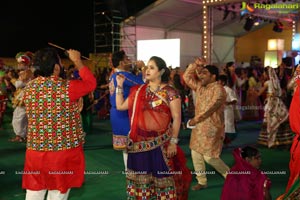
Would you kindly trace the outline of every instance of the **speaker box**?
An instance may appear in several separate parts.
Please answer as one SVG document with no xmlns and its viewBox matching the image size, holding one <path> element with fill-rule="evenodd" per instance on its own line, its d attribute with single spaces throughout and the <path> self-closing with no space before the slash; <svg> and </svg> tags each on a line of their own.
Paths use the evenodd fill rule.
<svg viewBox="0 0 300 200">
<path fill-rule="evenodd" d="M 250 31 L 254 24 L 254 19 L 249 17 L 246 19 L 246 22 L 243 28 L 245 29 L 243 30 Z"/>
</svg>

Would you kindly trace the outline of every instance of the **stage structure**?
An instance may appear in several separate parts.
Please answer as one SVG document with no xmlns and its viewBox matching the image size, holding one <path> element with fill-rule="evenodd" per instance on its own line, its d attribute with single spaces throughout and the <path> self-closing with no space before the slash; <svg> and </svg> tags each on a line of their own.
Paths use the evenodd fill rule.
<svg viewBox="0 0 300 200">
<path fill-rule="evenodd" d="M 202 13 L 203 18 L 202 23 L 203 28 L 202 35 L 202 55 L 210 64 L 211 62 L 211 56 L 213 53 L 213 32 L 214 32 L 213 28 L 214 24 L 213 23 L 214 19 L 213 8 L 217 6 L 222 6 L 236 3 L 240 3 L 240 5 L 248 3 L 255 3 L 258 1 L 251 1 L 231 0 L 203 0 L 202 3 L 202 8 L 203 6 Z M 295 40 L 295 35 L 300 32 L 299 31 L 300 27 L 299 12 L 291 15 L 289 15 L 286 17 L 281 18 L 280 16 L 274 16 L 274 14 L 264 13 L 263 14 L 259 13 L 251 13 L 249 14 L 258 17 L 256 18 L 271 19 L 275 20 L 274 19 L 287 21 L 292 23 L 293 35 L 293 40 Z M 241 10 L 238 11 L 241 12 Z M 297 17 L 292 17 L 295 16 Z"/>
</svg>

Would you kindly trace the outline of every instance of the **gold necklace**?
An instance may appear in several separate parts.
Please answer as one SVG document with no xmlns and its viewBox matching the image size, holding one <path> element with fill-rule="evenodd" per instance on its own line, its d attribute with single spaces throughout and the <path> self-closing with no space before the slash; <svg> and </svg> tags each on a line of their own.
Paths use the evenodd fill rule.
<svg viewBox="0 0 300 200">
<path fill-rule="evenodd" d="M 160 83 L 157 88 L 154 91 L 150 86 L 150 85 L 147 86 L 146 91 L 146 98 L 151 109 L 152 109 L 157 106 L 161 104 L 161 102 L 159 102 L 155 99 L 157 99 L 157 97 L 156 93 L 159 92 L 160 88 Z"/>
<path fill-rule="evenodd" d="M 157 93 L 160 89 L 160 83 L 155 90 L 150 87 L 152 86 L 148 85 L 149 90 L 154 93 Z"/>
</svg>

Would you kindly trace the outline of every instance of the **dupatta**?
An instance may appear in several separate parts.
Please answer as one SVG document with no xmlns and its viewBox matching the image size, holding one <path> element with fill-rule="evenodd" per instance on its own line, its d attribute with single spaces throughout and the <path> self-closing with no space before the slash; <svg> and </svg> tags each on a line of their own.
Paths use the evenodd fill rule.
<svg viewBox="0 0 300 200">
<path fill-rule="evenodd" d="M 233 151 L 233 155 L 235 160 L 235 165 L 231 168 L 229 173 L 226 178 L 222 191 L 221 200 L 260 200 L 264 200 L 264 188 L 270 189 L 271 183 L 265 174 L 264 174 L 259 170 L 250 165 L 246 160 L 242 158 L 241 154 L 242 152 L 241 148 L 238 148 Z"/>
<path fill-rule="evenodd" d="M 166 95 L 162 88 L 161 92 L 156 92 L 159 94 L 150 93 L 148 88 L 148 84 L 137 86 L 131 87 L 129 98 L 128 105 L 128 111 L 131 122 L 131 129 L 129 133 L 129 138 L 133 143 L 157 137 L 165 133 L 170 129 L 171 119 L 171 114 Z"/>
<path fill-rule="evenodd" d="M 269 67 L 269 72 L 270 82 L 269 86 L 273 94 L 269 97 L 266 106 L 266 108 L 265 113 L 266 111 L 267 130 L 268 134 L 269 142 L 268 146 L 271 147 L 274 143 L 276 136 L 278 127 L 289 118 L 289 113 L 284 103 L 281 98 L 282 92 L 280 85 L 280 83 L 275 71 L 273 68 Z"/>
</svg>

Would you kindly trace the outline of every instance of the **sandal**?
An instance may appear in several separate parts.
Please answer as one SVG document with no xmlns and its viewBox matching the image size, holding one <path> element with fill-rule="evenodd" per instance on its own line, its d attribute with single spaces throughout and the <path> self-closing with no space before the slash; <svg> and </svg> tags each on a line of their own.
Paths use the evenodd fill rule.
<svg viewBox="0 0 300 200">
<path fill-rule="evenodd" d="M 16 136 L 16 137 L 9 140 L 11 142 L 25 142 L 25 139 L 19 136 Z"/>
<path fill-rule="evenodd" d="M 192 190 L 195 191 L 200 190 L 208 187 L 206 186 L 208 185 L 195 184 L 197 185 L 192 186 Z"/>
</svg>

